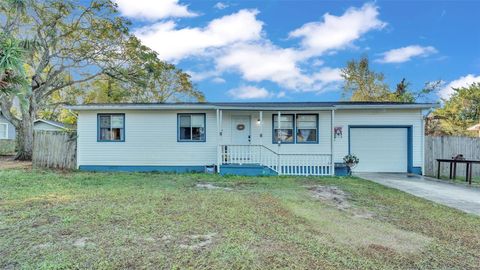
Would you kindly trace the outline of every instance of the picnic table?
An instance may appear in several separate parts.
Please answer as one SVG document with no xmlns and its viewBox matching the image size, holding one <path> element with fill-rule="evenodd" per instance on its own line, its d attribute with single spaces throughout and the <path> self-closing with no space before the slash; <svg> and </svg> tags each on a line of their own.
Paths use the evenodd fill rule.
<svg viewBox="0 0 480 270">
<path fill-rule="evenodd" d="M 471 186 L 472 179 L 472 175 L 473 167 L 472 169 L 473 164 L 480 164 L 480 160 L 455 159 L 436 159 L 438 163 L 437 178 L 440 179 L 440 166 L 442 162 L 445 163 L 450 163 L 449 179 L 455 179 L 456 177 L 456 172 L 457 164 L 459 163 L 466 164 L 466 180 Z"/>
</svg>

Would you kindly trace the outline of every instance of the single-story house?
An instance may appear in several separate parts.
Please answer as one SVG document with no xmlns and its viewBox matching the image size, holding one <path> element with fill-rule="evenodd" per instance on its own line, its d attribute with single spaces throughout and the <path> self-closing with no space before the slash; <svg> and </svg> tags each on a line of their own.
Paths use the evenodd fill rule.
<svg viewBox="0 0 480 270">
<path fill-rule="evenodd" d="M 424 112 L 438 105 L 427 103 L 329 102 L 263 102 L 259 103 L 168 103 L 146 104 L 94 104 L 71 106 L 70 109 L 78 113 L 77 132 L 77 165 L 80 170 L 97 171 L 146 171 L 201 172 L 215 168 L 219 173 L 257 175 L 273 174 L 288 175 L 334 175 L 336 163 L 342 163 L 344 156 L 350 153 L 356 155 L 360 161 L 354 172 L 397 172 L 421 174 L 424 170 L 424 125 L 423 118 Z"/>
<path fill-rule="evenodd" d="M 0 140 L 16 140 L 16 131 L 15 126 L 4 117 L 0 111 Z M 54 121 L 41 119 L 34 120 L 34 130 L 39 131 L 37 130 L 46 131 L 63 131 L 67 129 L 64 123 Z"/>
</svg>

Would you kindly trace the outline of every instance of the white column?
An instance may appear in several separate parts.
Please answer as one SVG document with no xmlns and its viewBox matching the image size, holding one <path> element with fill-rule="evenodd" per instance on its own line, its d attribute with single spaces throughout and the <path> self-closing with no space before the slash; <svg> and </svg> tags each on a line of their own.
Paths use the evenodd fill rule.
<svg viewBox="0 0 480 270">
<path fill-rule="evenodd" d="M 222 161 L 222 151 L 220 141 L 220 111 L 218 108 L 216 111 L 216 117 L 217 135 L 217 173 L 220 173 L 220 168 Z"/>
<path fill-rule="evenodd" d="M 281 122 L 280 120 L 281 116 L 281 112 L 279 111 L 278 110 L 277 119 L 277 128 L 280 129 L 281 129 Z M 278 139 L 277 142 L 278 143 L 279 143 Z"/>
<path fill-rule="evenodd" d="M 422 175 L 425 175 L 425 117 L 422 116 L 421 125 L 421 142 L 422 160 L 422 167 L 421 165 L 422 171 Z M 414 131 L 414 130 L 412 130 L 412 134 Z M 411 128 L 413 129 L 413 127 Z M 413 136 L 413 134 L 411 135 Z M 412 165 L 413 167 L 413 164 Z"/>
<path fill-rule="evenodd" d="M 259 114 L 260 128 L 259 126 L 260 132 L 260 143 L 263 147 L 263 111 L 260 111 Z"/>
<path fill-rule="evenodd" d="M 280 148 L 281 144 L 279 140 L 277 138 L 277 154 L 278 152 L 277 159 L 277 171 L 279 175 L 281 174 L 280 161 Z M 281 119 L 280 121 L 281 116 L 281 112 L 279 111 L 278 110 L 277 119 L 277 123 L 278 127 L 276 128 L 280 129 L 281 127 Z"/>
<path fill-rule="evenodd" d="M 335 115 L 335 111 L 333 108 L 331 111 L 331 149 L 331 175 L 334 176 L 335 174 L 334 170 L 335 168 L 334 150 L 334 129 Z"/>
<path fill-rule="evenodd" d="M 220 141 L 223 145 L 223 110 L 221 110 L 219 111 L 220 117 L 220 127 L 219 131 Z"/>
</svg>

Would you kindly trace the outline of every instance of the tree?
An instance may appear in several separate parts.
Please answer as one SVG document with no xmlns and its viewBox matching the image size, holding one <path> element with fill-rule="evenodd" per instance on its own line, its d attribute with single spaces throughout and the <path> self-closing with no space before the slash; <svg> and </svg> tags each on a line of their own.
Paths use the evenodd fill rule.
<svg viewBox="0 0 480 270">
<path fill-rule="evenodd" d="M 369 61 L 367 57 L 362 57 L 359 61 L 353 60 L 347 62 L 347 66 L 341 70 L 341 75 L 344 80 L 343 91 L 343 97 L 348 98 L 352 101 L 388 101 L 391 97 L 388 85 L 384 81 L 384 75 L 370 70 L 369 65 Z"/>
<path fill-rule="evenodd" d="M 130 60 L 130 66 L 125 69 L 116 69 L 117 73 L 106 73 L 113 78 L 118 79 L 119 83 L 117 89 L 130 89 L 126 95 L 122 94 L 123 99 L 128 102 L 168 102 L 191 101 L 199 101 L 201 102 L 205 100 L 203 93 L 195 89 L 188 74 L 177 68 L 173 65 L 160 60 L 156 52 L 141 44 L 137 38 L 131 37 L 125 46 L 126 54 Z"/>
<path fill-rule="evenodd" d="M 27 81 L 25 77 L 25 72 L 23 66 L 23 54 L 24 52 L 18 41 L 12 38 L 5 35 L 0 35 L 0 94 L 6 95 L 13 94 L 18 94 L 16 91 L 22 88 L 26 85 Z"/>
<path fill-rule="evenodd" d="M 343 91 L 343 98 L 347 98 L 353 101 L 383 101 L 412 103 L 421 98 L 424 98 L 433 92 L 436 91 L 441 84 L 441 81 L 429 82 L 425 84 L 424 88 L 417 92 L 411 91 L 410 88 L 410 84 L 404 77 L 396 86 L 396 90 L 392 92 L 389 87 L 384 81 L 385 78 L 383 74 L 371 70 L 369 66 L 369 61 L 367 57 L 362 57 L 359 61 L 353 60 L 347 62 L 347 66 L 341 70 L 341 75 L 344 80 Z"/>
<path fill-rule="evenodd" d="M 27 95 L 25 97 L 26 106 L 20 108 L 21 119 L 10 113 L 13 105 L 13 99 L 4 95 L 0 100 L 0 104 L 3 114 L 17 128 L 17 142 L 19 149 L 17 159 L 31 160 L 33 145 L 33 123 L 40 105 L 44 100 L 48 99 L 51 94 L 76 84 L 90 80 L 100 75 L 105 70 L 111 69 L 122 64 L 122 55 L 121 45 L 127 34 L 127 23 L 116 16 L 116 10 L 114 4 L 107 0 L 93 1 L 87 6 L 83 6 L 76 1 L 68 0 L 35 1 L 31 0 L 11 0 L 6 4 L 1 6 L 1 30 L 6 34 L 22 40 L 26 51 L 24 62 L 29 79 Z M 13 6 L 21 6 L 22 8 L 10 8 Z"/>
<path fill-rule="evenodd" d="M 409 90 L 410 83 L 405 80 L 407 79 L 403 78 L 400 83 L 398 83 L 396 87 L 396 91 L 392 94 L 392 99 L 399 102 L 414 103 L 416 98 L 414 96 Z"/>
<path fill-rule="evenodd" d="M 438 134 L 442 135 L 469 136 L 474 136 L 477 134 L 471 131 L 467 131 L 467 128 L 479 122 L 480 120 L 480 83 L 474 83 L 467 87 L 455 88 L 451 97 L 447 100 L 443 100 L 444 104 L 443 107 L 436 110 L 432 113 L 432 118 L 436 119 L 436 126 L 429 126 L 427 132 L 431 133 L 436 129 Z"/>
<path fill-rule="evenodd" d="M 43 100 L 38 106 L 38 110 L 37 114 L 38 118 L 47 120 L 51 120 L 61 122 L 67 124 L 72 125 L 76 124 L 76 115 L 69 110 L 68 110 L 63 106 L 68 105 L 77 104 L 79 101 L 84 99 L 85 93 L 82 89 L 82 85 L 78 86 L 74 85 L 55 92 L 50 95 L 47 99 Z"/>
<path fill-rule="evenodd" d="M 107 75 L 103 75 L 90 82 L 86 88 L 89 89 L 85 94 L 84 103 L 115 103 L 128 102 L 130 97 L 131 93 L 128 88 L 121 85 L 121 81 L 115 79 Z"/>
</svg>

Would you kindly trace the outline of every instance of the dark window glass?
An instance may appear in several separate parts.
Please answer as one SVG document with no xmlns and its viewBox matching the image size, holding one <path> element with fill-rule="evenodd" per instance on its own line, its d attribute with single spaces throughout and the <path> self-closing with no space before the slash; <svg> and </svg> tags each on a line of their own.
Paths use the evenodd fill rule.
<svg viewBox="0 0 480 270">
<path fill-rule="evenodd" d="M 124 115 L 99 115 L 99 135 L 98 137 L 99 141 L 124 141 Z"/>
<path fill-rule="evenodd" d="M 183 114 L 178 116 L 179 120 L 179 137 L 180 141 L 205 141 L 205 114 Z"/>
<path fill-rule="evenodd" d="M 293 115 L 281 115 L 280 120 L 280 125 L 279 127 L 278 119 L 278 115 L 273 115 L 274 135 L 274 141 L 277 142 L 283 142 L 292 143 L 294 142 L 293 131 Z"/>
<path fill-rule="evenodd" d="M 311 142 L 317 142 L 317 128 L 318 130 L 317 124 L 318 124 L 316 115 L 297 115 L 297 120 L 296 125 L 297 133 L 296 131 L 297 141 L 298 143 Z"/>
</svg>

